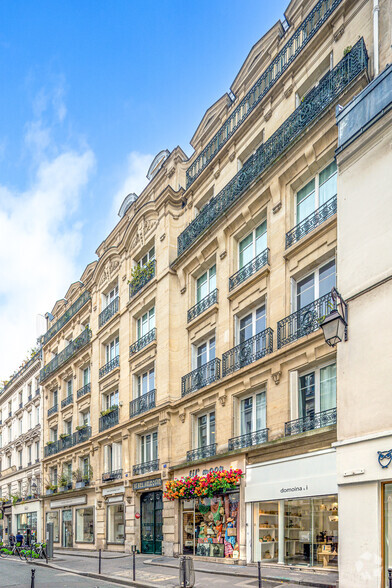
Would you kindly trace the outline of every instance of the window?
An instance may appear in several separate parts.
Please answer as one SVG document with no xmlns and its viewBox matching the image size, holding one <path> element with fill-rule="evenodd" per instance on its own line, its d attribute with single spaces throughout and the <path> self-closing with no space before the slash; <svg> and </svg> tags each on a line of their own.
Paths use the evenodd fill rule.
<svg viewBox="0 0 392 588">
<path fill-rule="evenodd" d="M 58 432 L 58 428 L 57 426 L 50 428 L 50 433 L 51 441 L 57 441 Z"/>
<path fill-rule="evenodd" d="M 155 327 L 155 307 L 152 307 L 149 311 L 145 313 L 142 317 L 137 320 L 137 338 L 139 339 L 145 335 L 151 330 Z"/>
<path fill-rule="evenodd" d="M 266 329 L 266 309 L 264 304 L 252 311 L 242 318 L 238 319 L 238 343 L 241 343 L 260 333 Z"/>
<path fill-rule="evenodd" d="M 239 268 L 242 268 L 267 248 L 267 221 L 265 221 L 249 234 L 249 235 L 239 242 Z"/>
<path fill-rule="evenodd" d="M 331 292 L 332 287 L 334 287 L 336 283 L 336 271 L 335 260 L 332 260 L 319 268 L 304 278 L 298 281 L 296 285 L 296 310 L 299 310 L 309 304 L 318 299 L 326 294 Z"/>
<path fill-rule="evenodd" d="M 32 461 L 32 447 L 30 444 L 28 447 L 28 463 L 31 463 Z"/>
<path fill-rule="evenodd" d="M 22 450 L 19 450 L 18 453 L 18 465 L 20 469 L 22 467 L 23 457 Z"/>
<path fill-rule="evenodd" d="M 82 476 L 82 479 L 88 481 L 90 480 L 90 461 L 88 456 L 86 456 L 79 459 L 79 469 Z"/>
<path fill-rule="evenodd" d="M 119 405 L 119 395 L 118 390 L 105 394 L 102 395 L 102 408 L 103 410 L 107 410 L 111 408 L 111 407 L 115 407 Z"/>
<path fill-rule="evenodd" d="M 196 302 L 200 302 L 205 297 L 216 289 L 216 265 L 214 264 L 213 266 L 197 279 L 196 284 Z"/>
<path fill-rule="evenodd" d="M 197 447 L 199 448 L 207 446 L 215 443 L 215 411 L 213 411 L 208 413 L 197 418 Z"/>
<path fill-rule="evenodd" d="M 9 401 L 8 404 L 8 410 L 9 416 L 12 415 L 12 401 Z"/>
<path fill-rule="evenodd" d="M 28 413 L 28 428 L 31 429 L 32 429 L 33 426 L 32 421 L 32 411 L 31 409 Z"/>
<path fill-rule="evenodd" d="M 89 366 L 85 368 L 84 367 L 83 372 L 82 378 L 83 382 L 83 386 L 85 386 L 90 383 L 90 366 Z"/>
<path fill-rule="evenodd" d="M 12 484 L 8 484 L 7 487 L 8 495 L 8 499 L 10 499 L 12 495 Z"/>
<path fill-rule="evenodd" d="M 66 383 L 66 396 L 67 398 L 71 396 L 72 396 L 73 390 L 73 381 L 71 377 Z"/>
<path fill-rule="evenodd" d="M 122 469 L 122 448 L 121 443 L 113 443 L 104 446 L 104 473 L 114 472 Z"/>
<path fill-rule="evenodd" d="M 8 468 L 11 468 L 12 466 L 12 460 L 11 455 L 8 455 L 7 458 L 8 464 Z"/>
<path fill-rule="evenodd" d="M 79 413 L 79 424 L 82 426 L 90 426 L 90 409 L 88 409 Z M 115 399 L 116 398 L 111 399 L 114 401 Z M 106 407 L 105 406 L 105 411 L 106 409 Z M 111 408 L 109 407 L 107 407 L 107 408 Z M 118 402 L 118 397 L 117 400 Z"/>
<path fill-rule="evenodd" d="M 313 370 L 300 375 L 298 385 L 299 417 L 304 418 L 311 416 L 317 413 L 332 409 L 336 407 L 336 362 Z"/>
<path fill-rule="evenodd" d="M 11 442 L 12 440 L 12 425 L 9 425 L 8 428 L 8 442 Z"/>
<path fill-rule="evenodd" d="M 106 363 L 107 363 L 116 358 L 119 354 L 119 337 L 114 338 L 108 345 L 107 344 L 105 349 L 106 355 Z"/>
<path fill-rule="evenodd" d="M 18 429 L 19 435 L 21 435 L 23 431 L 23 420 L 21 416 L 18 420 Z M 30 412 L 29 414 L 31 414 Z"/>
<path fill-rule="evenodd" d="M 124 506 L 123 504 L 114 504 L 112 505 L 108 505 L 107 510 L 107 542 L 114 544 L 124 544 L 125 533 Z"/>
<path fill-rule="evenodd" d="M 18 395 L 19 406 L 20 408 L 23 403 L 23 393 L 21 390 Z"/>
<path fill-rule="evenodd" d="M 52 523 L 53 525 L 53 541 L 58 544 L 60 540 L 59 535 L 59 513 L 60 512 L 57 511 L 53 512 L 47 512 L 46 515 L 46 523 Z"/>
<path fill-rule="evenodd" d="M 195 349 L 196 369 L 204 365 L 215 358 L 215 337 L 211 337 L 211 338 L 196 347 Z"/>
<path fill-rule="evenodd" d="M 140 439 L 140 463 L 144 463 L 152 461 L 158 459 L 158 435 L 157 431 L 149 434 L 141 436 Z"/>
<path fill-rule="evenodd" d="M 155 259 L 155 247 L 152 247 L 137 263 L 137 264 L 139 267 L 143 267 L 145 266 L 151 261 Z"/>
<path fill-rule="evenodd" d="M 2 433 L 0 433 L 0 447 L 1 449 L 3 445 L 2 442 Z"/>
<path fill-rule="evenodd" d="M 240 434 L 243 435 L 264 429 L 266 428 L 266 396 L 265 392 L 261 392 L 240 400 Z"/>
<path fill-rule="evenodd" d="M 68 420 L 64 421 L 64 433 L 67 435 L 71 435 L 72 433 L 72 418 L 71 418 Z"/>
<path fill-rule="evenodd" d="M 155 389 L 155 371 L 153 367 L 151 369 L 137 376 L 136 375 L 137 394 L 137 398 L 148 392 Z"/>
<path fill-rule="evenodd" d="M 56 389 L 52 391 L 52 406 L 56 406 L 58 403 L 58 390 Z"/>
<path fill-rule="evenodd" d="M 58 473 L 57 466 L 50 468 L 50 476 L 51 484 L 57 486 L 58 477 Z"/>
<path fill-rule="evenodd" d="M 31 381 L 28 385 L 28 396 L 29 398 L 32 394 L 32 385 Z"/>
<path fill-rule="evenodd" d="M 36 406 L 35 410 L 36 414 L 36 424 L 38 425 L 40 421 L 40 410 L 39 406 Z"/>
<path fill-rule="evenodd" d="M 68 462 L 63 465 L 63 471 L 62 469 L 63 475 L 66 479 L 68 484 L 71 484 L 72 482 L 72 462 Z"/>
<path fill-rule="evenodd" d="M 114 299 L 118 297 L 118 285 L 116 285 L 108 294 L 104 295 L 103 307 L 106 308 Z"/>
<path fill-rule="evenodd" d="M 325 203 L 331 198 L 337 194 L 337 166 L 335 160 L 323 170 L 302 188 L 296 193 L 296 224 L 299 223 Z"/>
<path fill-rule="evenodd" d="M 35 452 L 36 460 L 39 460 L 40 456 L 40 445 L 39 441 L 36 441 L 35 444 Z"/>
<path fill-rule="evenodd" d="M 89 507 L 83 508 L 76 509 L 76 542 L 93 543 L 94 539 L 94 511 L 93 507 Z"/>
</svg>

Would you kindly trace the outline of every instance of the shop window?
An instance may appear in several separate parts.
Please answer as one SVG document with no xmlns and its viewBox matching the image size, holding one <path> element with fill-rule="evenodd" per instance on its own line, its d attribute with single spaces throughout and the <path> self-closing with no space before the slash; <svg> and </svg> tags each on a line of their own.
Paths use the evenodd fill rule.
<svg viewBox="0 0 392 588">
<path fill-rule="evenodd" d="M 205 297 L 216 289 L 216 265 L 214 264 L 196 280 L 196 302 L 200 302 Z"/>
<path fill-rule="evenodd" d="M 106 363 L 108 363 L 119 355 L 119 337 L 115 337 L 110 343 L 105 346 L 105 353 Z"/>
<path fill-rule="evenodd" d="M 158 432 L 154 432 L 144 435 L 140 436 L 140 463 L 144 463 L 152 461 L 158 459 Z"/>
<path fill-rule="evenodd" d="M 60 540 L 59 535 L 59 514 L 58 510 L 53 512 L 47 512 L 46 515 L 46 523 L 52 523 L 53 525 L 53 539 L 54 543 L 59 543 Z"/>
<path fill-rule="evenodd" d="M 296 206 L 295 211 L 295 224 L 299 223 L 337 194 L 337 166 L 335 161 L 333 161 L 309 182 L 297 192 L 295 202 Z"/>
<path fill-rule="evenodd" d="M 112 505 L 108 505 L 107 510 L 107 542 L 114 544 L 124 544 L 125 535 L 124 532 L 125 523 L 124 514 L 124 504 L 114 504 Z"/>
<path fill-rule="evenodd" d="M 298 402 L 299 418 L 313 417 L 314 414 L 336 408 L 336 362 L 320 367 L 299 375 L 298 386 Z"/>
<path fill-rule="evenodd" d="M 84 508 L 76 509 L 76 542 L 87 543 L 94 543 L 94 511 L 93 507 Z"/>
<path fill-rule="evenodd" d="M 139 397 L 155 389 L 155 372 L 154 367 L 145 372 L 136 376 L 135 375 L 136 383 L 136 397 Z"/>
<path fill-rule="evenodd" d="M 197 417 L 197 427 L 196 436 L 197 434 L 196 443 L 196 447 L 199 448 L 211 445 L 215 443 L 215 410 L 208 413 Z"/>
<path fill-rule="evenodd" d="M 17 514 L 17 531 L 25 535 L 27 530 L 30 529 L 32 533 L 32 539 L 36 541 L 37 539 L 37 512 L 30 512 L 28 513 Z"/>
<path fill-rule="evenodd" d="M 293 302 L 294 310 L 299 310 L 325 295 L 331 292 L 332 287 L 336 286 L 336 269 L 335 260 L 332 260 L 325 264 L 324 264 L 303 278 L 294 283 L 294 298 Z"/>
<path fill-rule="evenodd" d="M 267 248 L 267 221 L 265 221 L 252 231 L 252 232 L 239 242 L 238 248 L 239 254 L 239 269 L 241 269 L 261 253 Z"/>
<path fill-rule="evenodd" d="M 139 339 L 145 335 L 155 327 L 155 306 L 151 307 L 143 316 L 137 319 L 137 338 Z"/>
</svg>

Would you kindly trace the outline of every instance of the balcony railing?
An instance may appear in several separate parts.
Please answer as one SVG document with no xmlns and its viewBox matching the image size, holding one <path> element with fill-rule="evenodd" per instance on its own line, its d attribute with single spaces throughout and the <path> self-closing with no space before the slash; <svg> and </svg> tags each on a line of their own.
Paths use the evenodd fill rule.
<svg viewBox="0 0 392 588">
<path fill-rule="evenodd" d="M 75 302 L 41 338 L 42 345 L 45 345 L 65 324 L 91 299 L 90 293 L 86 291 L 78 298 Z"/>
<path fill-rule="evenodd" d="M 59 452 L 60 451 L 59 446 L 59 441 L 55 441 L 45 446 L 44 451 L 44 456 L 47 457 L 55 454 Z"/>
<path fill-rule="evenodd" d="M 73 445 L 76 445 L 82 443 L 86 441 L 91 437 L 91 433 L 92 431 L 91 426 L 86 425 L 81 428 L 73 433 Z"/>
<path fill-rule="evenodd" d="M 91 383 L 87 383 L 81 388 L 77 391 L 77 399 L 78 399 L 91 392 Z"/>
<path fill-rule="evenodd" d="M 233 438 L 229 439 L 228 446 L 228 450 L 230 451 L 248 447 L 264 443 L 268 441 L 268 428 L 267 428 L 249 433 Z"/>
<path fill-rule="evenodd" d="M 155 340 L 156 340 L 156 328 L 153 328 L 147 333 L 130 346 L 129 351 L 130 355 L 132 355 L 136 353 L 145 347 L 150 343 Z"/>
<path fill-rule="evenodd" d="M 91 426 L 86 426 L 81 429 L 77 431 L 72 434 L 67 435 L 52 443 L 44 447 L 44 456 L 47 457 L 69 448 L 75 446 L 88 440 L 91 436 Z M 38 463 L 40 459 L 36 459 L 36 463 Z"/>
<path fill-rule="evenodd" d="M 188 310 L 187 317 L 187 321 L 189 322 L 202 313 L 208 308 L 212 306 L 213 304 L 217 303 L 218 295 L 218 291 L 219 290 L 215 289 L 202 299 L 196 304 Z"/>
<path fill-rule="evenodd" d="M 118 469 L 120 470 L 110 471 L 102 474 L 102 482 L 106 482 L 111 481 L 122 478 L 122 469 Z"/>
<path fill-rule="evenodd" d="M 66 397 L 66 398 L 61 401 L 61 408 L 63 408 L 73 403 L 73 394 L 71 394 Z"/>
<path fill-rule="evenodd" d="M 103 366 L 99 369 L 99 375 L 100 379 L 102 377 L 114 369 L 119 366 L 119 355 L 118 355 L 108 362 Z"/>
<path fill-rule="evenodd" d="M 111 412 L 100 417 L 99 422 L 99 432 L 101 432 L 110 428 L 118 424 L 119 420 L 119 409 L 120 408 L 116 407 Z"/>
<path fill-rule="evenodd" d="M 230 291 L 245 281 L 254 274 L 260 269 L 269 263 L 269 249 L 267 248 L 239 270 L 229 278 L 229 291 Z"/>
<path fill-rule="evenodd" d="M 118 296 L 112 300 L 108 305 L 99 315 L 99 328 L 103 326 L 108 320 L 118 312 L 119 308 L 119 298 Z"/>
<path fill-rule="evenodd" d="M 323 223 L 337 212 L 337 195 L 335 195 L 326 202 L 292 229 L 286 233 L 286 249 L 300 240 L 305 236 Z"/>
<path fill-rule="evenodd" d="M 285 423 L 285 436 L 289 436 L 324 427 L 336 424 L 337 414 L 336 407 L 328 410 L 308 415 L 305 417 L 291 421 Z"/>
<path fill-rule="evenodd" d="M 131 418 L 137 415 L 145 412 L 155 407 L 156 399 L 156 390 L 154 389 L 146 393 L 135 399 L 130 402 L 130 418 Z"/>
<path fill-rule="evenodd" d="M 141 270 L 140 274 L 136 277 L 131 280 L 129 286 L 129 294 L 131 299 L 135 295 L 151 280 L 155 277 L 156 271 L 156 260 L 150 260 Z"/>
<path fill-rule="evenodd" d="M 251 363 L 252 363 L 265 356 L 273 351 L 273 330 L 270 328 L 267 329 L 244 341 L 235 347 L 226 352 L 222 356 L 222 377 L 232 373 Z"/>
<path fill-rule="evenodd" d="M 215 456 L 216 452 L 217 445 L 218 444 L 214 443 L 212 444 L 188 451 L 186 457 L 187 461 L 194 461 Z"/>
<path fill-rule="evenodd" d="M 52 374 L 60 367 L 64 365 L 71 358 L 75 355 L 78 351 L 89 343 L 91 339 L 91 329 L 85 329 L 76 339 L 68 344 L 66 348 L 57 355 L 46 365 L 41 369 L 40 374 L 40 380 L 41 382 L 48 378 Z"/>
<path fill-rule="evenodd" d="M 190 186 L 229 139 L 260 102 L 295 59 L 341 2 L 341 0 L 320 0 L 302 22 L 295 32 L 234 110 L 218 131 L 188 169 L 186 173 L 186 188 Z"/>
<path fill-rule="evenodd" d="M 135 465 L 133 467 L 133 475 L 138 475 L 145 474 L 151 472 L 157 471 L 159 468 L 159 461 L 158 459 L 154 459 L 154 460 Z"/>
<path fill-rule="evenodd" d="M 25 363 L 12 377 L 7 383 L 0 391 L 0 394 L 4 392 L 11 387 L 12 384 L 25 372 L 32 366 L 37 359 L 41 358 L 41 350 L 39 350 L 32 356 L 30 360 Z"/>
<path fill-rule="evenodd" d="M 320 298 L 314 301 L 297 311 L 281 320 L 277 324 L 277 344 L 278 348 L 288 344 L 319 329 L 322 318 L 329 314 L 332 310 L 336 308 L 336 303 L 333 299 L 330 292 Z"/>
<path fill-rule="evenodd" d="M 317 121 L 356 77 L 367 67 L 368 59 L 364 42 L 362 37 L 353 47 L 351 51 L 331 70 L 322 79 L 306 96 L 302 102 L 265 143 L 261 145 L 253 155 L 247 160 L 242 168 L 222 190 L 205 205 L 197 216 L 178 237 L 178 256 L 182 253 L 213 223 L 222 216 L 269 167 L 289 148 L 297 141 L 308 127 Z"/>
<path fill-rule="evenodd" d="M 220 379 L 220 359 L 216 358 L 201 366 L 186 375 L 182 377 L 181 388 L 181 394 L 184 396 L 206 386 L 215 381 Z"/>
<path fill-rule="evenodd" d="M 61 436 L 59 440 L 59 451 L 60 451 L 71 448 L 73 445 L 73 438 L 72 433 L 69 433 L 69 434 Z"/>
<path fill-rule="evenodd" d="M 48 409 L 48 417 L 58 412 L 58 405 L 57 403 Z"/>
</svg>

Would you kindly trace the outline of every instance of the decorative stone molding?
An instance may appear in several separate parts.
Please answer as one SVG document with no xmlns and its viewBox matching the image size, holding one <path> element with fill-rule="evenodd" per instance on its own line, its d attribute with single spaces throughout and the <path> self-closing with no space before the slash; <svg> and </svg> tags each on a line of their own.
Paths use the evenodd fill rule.
<svg viewBox="0 0 392 588">
<path fill-rule="evenodd" d="M 113 276 L 115 272 L 119 266 L 119 261 L 117 260 L 108 260 L 105 265 L 104 269 L 99 282 L 99 286 L 102 286 L 105 282 L 109 282 Z"/>
<path fill-rule="evenodd" d="M 277 385 L 280 383 L 281 371 L 278 371 L 271 374 L 273 380 L 276 386 Z"/>
<path fill-rule="evenodd" d="M 225 406 L 227 399 L 227 395 L 225 394 L 218 397 L 220 403 L 222 407 Z"/>
<path fill-rule="evenodd" d="M 280 200 L 274 207 L 273 205 L 273 210 L 272 208 L 273 214 L 275 214 L 280 211 L 280 210 L 282 207 L 282 203 Z"/>
<path fill-rule="evenodd" d="M 186 422 L 185 421 L 185 419 L 186 415 L 184 411 L 183 413 L 179 413 L 179 418 L 182 423 Z"/>
<path fill-rule="evenodd" d="M 132 247 L 134 248 L 138 245 L 144 245 L 147 233 L 154 229 L 157 226 L 158 222 L 157 220 L 149 219 L 147 220 L 143 217 L 139 222 L 136 234 L 132 242 Z"/>
<path fill-rule="evenodd" d="M 163 233 L 160 237 L 160 241 L 162 242 L 165 238 L 166 237 L 166 233 Z"/>
</svg>

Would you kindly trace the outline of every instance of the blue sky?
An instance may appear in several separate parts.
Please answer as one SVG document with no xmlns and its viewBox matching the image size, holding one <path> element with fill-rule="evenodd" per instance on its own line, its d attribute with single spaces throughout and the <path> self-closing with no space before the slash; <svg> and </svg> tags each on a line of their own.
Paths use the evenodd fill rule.
<svg viewBox="0 0 392 588">
<path fill-rule="evenodd" d="M 145 174 L 156 152 L 180 145 L 189 156 L 192 152 L 189 142 L 206 109 L 227 91 L 252 46 L 282 15 L 289 1 L 248 0 L 178 1 L 87 0 L 47 1 L 4 0 L 0 4 L 0 73 L 2 84 L 0 95 L 0 323 L 3 335 L 0 339 L 0 381 L 16 369 L 35 340 L 40 320 L 37 315 L 51 309 L 57 299 L 63 297 L 70 283 L 78 279 L 87 263 L 95 259 L 96 248 L 116 222 L 119 205 L 128 192 L 140 192 L 146 183 Z"/>
</svg>

